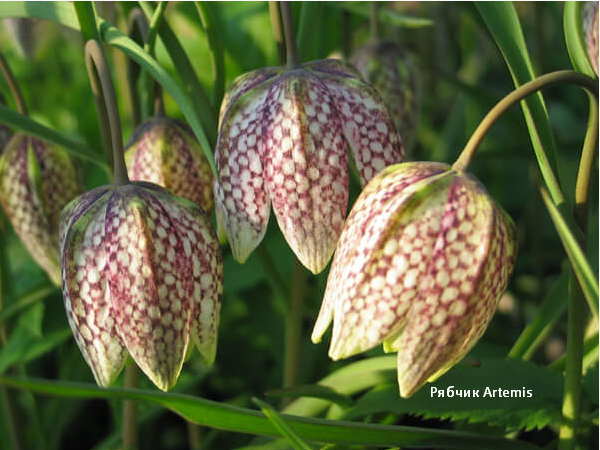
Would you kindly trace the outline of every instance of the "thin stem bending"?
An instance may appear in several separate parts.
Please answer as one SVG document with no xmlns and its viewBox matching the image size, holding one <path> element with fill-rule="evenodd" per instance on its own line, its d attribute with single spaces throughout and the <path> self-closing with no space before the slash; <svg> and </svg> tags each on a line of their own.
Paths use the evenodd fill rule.
<svg viewBox="0 0 600 450">
<path fill-rule="evenodd" d="M 14 76 L 6 60 L 0 51 L 0 71 L 4 77 L 7 83 L 12 95 L 16 105 L 18 112 L 26 116 L 28 115 L 28 111 L 20 88 L 17 81 Z"/>
<path fill-rule="evenodd" d="M 455 170 L 466 170 L 477 150 L 480 144 L 492 126 L 499 118 L 504 113 L 512 106 L 532 94 L 540 90 L 553 85 L 566 83 L 579 85 L 597 99 L 598 97 L 598 88 L 597 83 L 592 78 L 575 71 L 563 70 L 565 71 L 558 71 L 543 75 L 521 86 L 513 91 L 494 106 L 482 121 L 474 132 L 456 161 L 453 166 Z M 557 199 L 553 199 L 557 204 Z"/>
<path fill-rule="evenodd" d="M 85 57 L 88 74 L 94 95 L 98 112 L 104 142 L 112 152 L 107 152 L 112 154 L 114 173 L 114 184 L 118 186 L 129 183 L 127 171 L 124 159 L 124 152 L 120 122 L 114 87 L 107 61 L 100 45 L 97 40 L 91 40 L 86 43 L 85 50 Z"/>
</svg>

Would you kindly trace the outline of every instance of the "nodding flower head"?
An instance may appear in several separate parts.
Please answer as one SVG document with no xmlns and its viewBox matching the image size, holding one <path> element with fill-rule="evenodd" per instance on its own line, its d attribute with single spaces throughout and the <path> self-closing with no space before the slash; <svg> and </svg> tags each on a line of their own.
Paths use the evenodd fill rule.
<svg viewBox="0 0 600 450">
<path fill-rule="evenodd" d="M 349 146 L 363 186 L 385 166 L 405 160 L 402 143 L 383 101 L 373 88 L 361 80 L 355 70 L 340 61 L 325 60 L 307 63 L 293 70 L 280 67 L 260 69 L 240 76 L 228 90 L 221 108 L 220 127 L 215 156 L 220 179 L 215 181 L 215 203 L 219 222 L 226 230 L 234 256 L 243 263 L 264 237 L 272 203 L 276 218 L 286 240 L 301 262 L 315 274 L 323 270 L 332 255 L 344 222 L 347 207 L 349 179 L 347 148 Z"/>
<path fill-rule="evenodd" d="M 61 148 L 36 138 L 18 132 L 8 142 L 1 153 L 0 160 L 0 201 L 16 232 L 35 261 L 43 268 L 54 283 L 60 285 L 60 268 L 58 234 L 60 212 L 64 206 L 82 192 L 79 173 L 67 152 Z"/>
<path fill-rule="evenodd" d="M 160 389 L 167 390 L 175 384 L 190 346 L 196 346 L 209 365 L 215 360 L 220 306 L 222 293 L 222 264 L 220 250 L 214 230 L 203 210 L 193 202 L 173 195 L 156 185 L 142 181 L 120 186 L 105 186 L 97 188 L 77 198 L 66 207 L 62 214 L 60 232 L 63 293 L 68 320 L 77 342 L 99 385 L 110 385 L 120 372 L 129 353 L 137 364 Z"/>
<path fill-rule="evenodd" d="M 210 211 L 213 206 L 213 178 L 210 166 L 204 154 L 200 145 L 188 127 L 183 123 L 167 117 L 158 117 L 142 123 L 136 130 L 126 148 L 125 158 L 130 180 L 153 182 L 165 188 L 177 196 L 183 197 L 198 204 L 206 211 Z"/>
<path fill-rule="evenodd" d="M 409 397 L 427 381 L 435 379 L 455 364 L 470 350 L 484 332 L 493 315 L 500 297 L 506 287 L 517 254 L 514 223 L 473 176 L 444 164 L 416 162 L 396 165 L 385 169 L 366 186 L 350 213 L 340 239 L 329 276 L 321 309 L 312 334 L 312 341 L 318 343 L 332 320 L 334 324 L 329 356 L 336 360 L 362 352 L 383 343 L 385 351 L 398 353 L 398 378 L 401 396 Z"/>
<path fill-rule="evenodd" d="M 402 137 L 405 146 L 408 151 L 413 147 L 421 105 L 421 87 L 416 69 L 407 55 L 397 43 L 386 41 L 379 41 L 361 46 L 352 56 L 351 60 L 365 81 L 373 85 L 382 97 L 390 112 L 397 129 Z"/>
</svg>

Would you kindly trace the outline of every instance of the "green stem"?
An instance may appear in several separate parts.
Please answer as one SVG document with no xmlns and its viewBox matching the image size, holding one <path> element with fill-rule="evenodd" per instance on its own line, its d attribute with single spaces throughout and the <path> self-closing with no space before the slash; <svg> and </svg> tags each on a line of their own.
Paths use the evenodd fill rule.
<svg viewBox="0 0 600 450">
<path fill-rule="evenodd" d="M 285 39 L 283 29 L 283 25 L 280 7 L 278 1 L 268 1 L 271 23 L 273 34 L 277 49 L 279 65 L 286 65 L 286 52 Z"/>
<path fill-rule="evenodd" d="M 303 307 L 305 280 L 305 270 L 302 264 L 296 258 L 295 262 L 289 300 L 289 305 L 286 317 L 286 327 L 284 360 L 283 387 L 286 388 L 294 386 L 298 384 L 298 373 L 300 357 L 302 330 Z"/>
<path fill-rule="evenodd" d="M 273 293 L 274 301 L 276 311 L 286 317 L 287 317 L 287 306 L 285 303 L 285 299 L 289 298 L 289 293 L 286 284 L 280 275 L 277 267 L 265 245 L 261 245 L 256 248 L 256 253 L 263 268 L 268 283 Z"/>
<path fill-rule="evenodd" d="M 568 322 L 565 385 L 562 410 L 563 422 L 559 431 L 559 441 L 558 450 L 572 450 L 575 446 L 580 412 L 581 400 L 582 371 L 586 314 L 586 307 L 583 293 L 572 269 L 569 282 L 570 300 L 568 315 Z M 589 189 L 593 164 L 597 148 L 598 136 L 598 98 L 590 94 L 589 103 L 589 119 L 579 167 L 576 185 L 574 217 L 582 232 L 579 244 L 584 248 L 587 234 Z"/>
<path fill-rule="evenodd" d="M 376 42 L 379 38 L 380 31 L 379 26 L 379 9 L 380 5 L 379 2 L 373 1 L 372 0 L 370 8 L 370 25 L 369 23 L 370 31 L 370 38 L 371 42 Z"/>
<path fill-rule="evenodd" d="M 587 76 L 575 71 L 565 70 L 548 73 L 537 78 L 520 86 L 505 97 L 492 108 L 473 133 L 470 138 L 465 147 L 454 164 L 453 169 L 461 171 L 466 170 L 477 150 L 480 144 L 492 126 L 510 107 L 534 93 L 542 89 L 553 85 L 567 83 L 579 85 L 596 98 L 598 97 L 598 89 L 597 82 Z M 558 204 L 564 201 L 564 198 L 559 201 L 555 198 L 552 199 Z"/>
<path fill-rule="evenodd" d="M 220 105 L 224 94 L 225 86 L 225 62 L 223 46 L 220 33 L 212 11 L 211 10 L 212 6 L 207 2 L 196 1 L 195 4 L 197 8 L 201 21 L 203 27 L 207 36 L 210 52 L 213 78 L 212 83 L 213 88 L 211 98 L 214 111 L 218 111 Z"/>
<path fill-rule="evenodd" d="M 279 2 L 282 17 L 286 48 L 286 60 L 288 69 L 292 70 L 300 67 L 300 61 L 297 48 L 294 30 L 294 26 L 290 2 L 287 1 Z"/>
<path fill-rule="evenodd" d="M 130 102 L 132 110 L 132 120 L 135 126 L 139 125 L 142 120 L 140 100 L 137 88 L 137 83 L 140 73 L 140 67 L 128 58 L 127 61 L 127 82 Z M 148 24 L 145 16 L 140 8 L 134 8 L 129 13 L 127 23 L 128 36 L 139 43 L 143 43 L 148 35 Z M 140 39 L 135 39 L 136 33 Z"/>
<path fill-rule="evenodd" d="M 110 149 L 112 150 L 114 169 L 114 185 L 119 186 L 129 183 L 124 157 L 124 150 L 118 109 L 112 79 L 108 65 L 100 44 L 95 40 L 91 40 L 86 43 L 85 50 L 85 57 L 88 74 L 94 95 L 98 112 L 99 120 L 102 124 L 101 128 L 104 134 L 108 130 L 110 136 L 104 135 L 104 142 L 111 142 Z"/>
<path fill-rule="evenodd" d="M 7 83 L 10 90 L 18 111 L 21 115 L 27 116 L 28 112 L 26 104 L 23 97 L 22 92 L 6 60 L 0 51 L 0 71 L 4 77 Z"/>
<path fill-rule="evenodd" d="M 125 450 L 132 450 L 137 448 L 137 416 L 138 418 L 137 409 L 137 402 L 134 400 L 124 400 L 123 405 L 123 446 Z M 124 387 L 129 389 L 137 387 L 138 369 L 134 362 L 126 366 L 125 373 L 125 385 Z"/>
<path fill-rule="evenodd" d="M 149 28 L 145 38 L 144 49 L 148 54 L 153 55 L 159 28 L 167 6 L 169 2 L 165 1 L 160 1 L 158 6 L 151 18 Z"/>
<path fill-rule="evenodd" d="M 200 450 L 202 442 L 202 435 L 200 426 L 191 422 L 187 421 L 188 439 L 190 450 Z"/>
</svg>

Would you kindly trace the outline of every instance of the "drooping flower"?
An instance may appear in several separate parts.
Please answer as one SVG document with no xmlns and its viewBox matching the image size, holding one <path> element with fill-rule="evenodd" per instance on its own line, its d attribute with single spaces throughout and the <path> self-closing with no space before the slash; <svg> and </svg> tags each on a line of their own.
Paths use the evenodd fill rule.
<svg viewBox="0 0 600 450">
<path fill-rule="evenodd" d="M 582 30 L 588 56 L 595 72 L 597 76 L 599 73 L 598 65 L 599 61 L 599 47 L 598 43 L 599 27 L 599 18 L 598 20 L 599 5 L 597 1 L 587 1 L 583 3 L 581 11 L 582 17 Z"/>
<path fill-rule="evenodd" d="M 421 88 L 416 70 L 406 53 L 398 44 L 388 41 L 380 41 L 367 44 L 357 49 L 350 60 L 355 66 L 364 80 L 371 84 L 379 92 L 390 112 L 397 129 L 402 137 L 405 147 L 409 152 L 414 143 L 417 125 L 421 107 Z"/>
<path fill-rule="evenodd" d="M 158 117 L 142 123 L 136 130 L 126 147 L 125 158 L 130 179 L 140 181 L 146 181 L 158 184 L 178 196 L 186 198 L 198 204 L 206 211 L 211 211 L 213 204 L 213 195 L 212 188 L 213 178 L 209 164 L 201 149 L 200 145 L 187 126 L 183 123 L 167 117 Z"/>
<path fill-rule="evenodd" d="M 36 138 L 17 132 L 6 145 L 0 156 L 0 202 L 19 237 L 36 262 L 44 269 L 55 284 L 61 285 L 58 234 L 60 213 L 64 206 L 83 191 L 79 175 L 73 162 L 67 152 L 61 148 Z"/>
<path fill-rule="evenodd" d="M 215 360 L 220 306 L 222 293 L 222 264 L 220 250 L 214 230 L 203 210 L 193 202 L 173 195 L 156 185 L 142 181 L 120 186 L 102 186 L 84 194 L 67 205 L 61 217 L 60 233 L 63 291 L 68 320 L 77 342 L 99 385 L 110 385 L 119 374 L 129 353 L 140 368 L 163 391 L 175 385 L 190 345 L 197 347 L 208 365 Z"/>
<path fill-rule="evenodd" d="M 400 164 L 386 168 L 366 186 L 349 215 L 334 257 L 321 309 L 312 334 L 313 343 L 319 341 L 333 319 L 333 332 L 329 355 L 334 361 L 362 352 L 383 343 L 385 352 L 398 352 L 398 379 L 401 397 L 409 397 L 427 381 L 437 378 L 463 357 L 482 335 L 491 319 L 514 265 L 516 254 L 515 228 L 513 222 L 473 176 L 444 164 L 417 162 Z"/>
<path fill-rule="evenodd" d="M 280 67 L 259 69 L 237 78 L 227 92 L 221 108 L 220 127 L 215 156 L 220 179 L 214 183 L 216 209 L 220 225 L 225 227 L 234 257 L 243 263 L 265 235 L 272 201 L 276 218 L 286 240 L 301 262 L 315 274 L 323 270 L 332 255 L 344 222 L 347 208 L 349 178 L 346 145 L 350 148 L 363 185 L 387 165 L 405 160 L 402 143 L 383 101 L 371 86 L 363 82 L 351 67 L 336 60 L 323 60 L 305 64 L 293 70 Z"/>
</svg>

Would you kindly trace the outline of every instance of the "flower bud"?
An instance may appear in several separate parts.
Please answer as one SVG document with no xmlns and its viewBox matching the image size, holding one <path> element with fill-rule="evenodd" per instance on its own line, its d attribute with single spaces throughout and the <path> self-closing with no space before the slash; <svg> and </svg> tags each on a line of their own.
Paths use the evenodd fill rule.
<svg viewBox="0 0 600 450">
<path fill-rule="evenodd" d="M 0 157 L 0 201 L 16 232 L 35 261 L 44 269 L 55 284 L 60 285 L 60 267 L 58 237 L 59 219 L 62 208 L 82 191 L 80 180 L 75 166 L 68 154 L 61 148 L 36 138 L 18 132 L 7 143 Z"/>
<path fill-rule="evenodd" d="M 330 259 L 342 228 L 347 206 L 349 185 L 347 144 L 351 151 L 363 185 L 387 165 L 404 160 L 403 147 L 386 107 L 374 89 L 362 81 L 352 67 L 338 61 L 324 60 L 304 64 L 299 69 L 267 68 L 248 73 L 236 79 L 225 96 L 220 115 L 220 128 L 215 155 L 219 176 L 215 183 L 215 201 L 219 222 L 225 226 L 234 257 L 242 264 L 262 239 L 266 230 L 272 201 L 276 218 L 286 240 L 300 261 L 314 273 L 321 272 Z"/>
<path fill-rule="evenodd" d="M 119 374 L 129 353 L 145 374 L 162 390 L 168 390 L 175 384 L 190 344 L 197 346 L 208 365 L 215 360 L 220 306 L 222 293 L 222 263 L 219 245 L 209 219 L 198 205 L 181 197 L 177 197 L 152 183 L 136 182 L 118 187 L 108 186 L 99 187 L 77 198 L 66 207 L 61 217 L 61 250 L 63 293 L 68 320 L 77 342 L 99 385 L 110 385 Z"/>
<path fill-rule="evenodd" d="M 416 70 L 403 50 L 396 43 L 386 41 L 367 44 L 356 50 L 350 61 L 355 65 L 364 80 L 373 85 L 384 101 L 390 112 L 393 120 L 407 150 L 410 151 L 414 143 L 417 125 L 421 107 L 421 88 Z"/>
<path fill-rule="evenodd" d="M 581 11 L 582 17 L 583 36 L 585 41 L 587 53 L 596 75 L 599 74 L 598 66 L 599 62 L 599 53 L 598 38 L 599 28 L 598 13 L 599 5 L 597 1 L 587 1 L 583 3 Z"/>
<path fill-rule="evenodd" d="M 199 143 L 185 124 L 174 119 L 159 117 L 145 122 L 137 128 L 126 148 L 125 158 L 129 176 L 133 180 L 152 182 L 165 188 L 177 196 L 183 197 L 198 204 L 206 211 L 210 211 L 213 205 L 212 182 L 212 174 L 211 169 Z"/>
<path fill-rule="evenodd" d="M 514 265 L 516 254 L 515 228 L 511 219 L 493 200 L 482 185 L 470 174 L 455 170 L 445 164 L 417 162 L 396 165 L 385 169 L 366 186 L 350 213 L 340 239 L 329 276 L 322 306 L 312 334 L 313 343 L 319 341 L 332 320 L 334 324 L 329 356 L 335 360 L 351 356 L 383 343 L 385 352 L 398 351 L 398 379 L 401 397 L 409 397 L 426 382 L 437 378 L 462 358 L 480 338 L 491 319 Z"/>
</svg>

